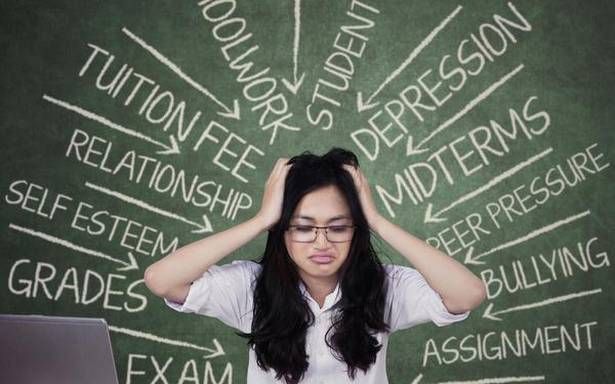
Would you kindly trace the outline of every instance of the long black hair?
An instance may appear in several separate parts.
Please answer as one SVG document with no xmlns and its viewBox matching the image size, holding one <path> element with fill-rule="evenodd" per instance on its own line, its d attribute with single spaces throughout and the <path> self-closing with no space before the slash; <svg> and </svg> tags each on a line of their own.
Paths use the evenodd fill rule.
<svg viewBox="0 0 615 384">
<path fill-rule="evenodd" d="M 378 332 L 389 332 L 389 326 L 384 320 L 384 308 L 386 292 L 385 271 L 370 241 L 370 229 L 361 207 L 359 197 L 351 175 L 341 165 L 346 164 L 358 167 L 358 159 L 351 151 L 335 147 L 324 155 L 318 156 L 306 151 L 288 160 L 293 164 L 287 173 L 280 220 L 269 229 L 265 250 L 259 263 L 262 268 L 255 285 L 253 316 L 251 333 L 238 332 L 237 334 L 248 339 L 247 345 L 254 347 L 258 366 L 265 371 L 272 367 L 276 372 L 276 379 L 283 379 L 290 384 L 300 381 L 309 365 L 305 347 L 307 329 L 314 323 L 314 316 L 299 288 L 300 277 L 296 265 L 289 255 L 283 238 L 295 208 L 304 195 L 317 189 L 332 185 L 336 186 L 346 198 L 353 221 L 356 226 L 349 250 L 348 256 L 340 268 L 339 278 L 342 295 L 340 301 L 336 303 L 332 326 L 327 331 L 325 341 L 334 352 L 335 358 L 347 364 L 349 378 L 354 379 L 357 368 L 366 372 L 376 360 L 376 356 L 382 346 L 373 335 Z"/>
</svg>

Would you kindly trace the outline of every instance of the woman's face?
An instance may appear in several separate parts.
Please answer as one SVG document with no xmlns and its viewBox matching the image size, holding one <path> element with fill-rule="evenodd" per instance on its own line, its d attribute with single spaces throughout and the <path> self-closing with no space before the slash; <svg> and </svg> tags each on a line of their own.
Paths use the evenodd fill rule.
<svg viewBox="0 0 615 384">
<path fill-rule="evenodd" d="M 295 242 L 291 240 L 290 232 L 286 231 L 284 235 L 285 242 L 289 255 L 298 267 L 299 274 L 304 281 L 310 281 L 316 279 L 323 279 L 330 280 L 337 279 L 337 272 L 348 256 L 351 241 L 330 243 L 325 236 L 324 229 L 320 229 L 315 241 L 311 243 Z M 353 223 L 350 211 L 344 197 L 336 186 L 327 186 L 306 194 L 299 202 L 291 218 L 290 225 L 330 226 L 335 225 L 352 225 Z M 318 262 L 313 256 L 318 253 L 326 253 L 332 257 L 329 263 Z"/>
</svg>

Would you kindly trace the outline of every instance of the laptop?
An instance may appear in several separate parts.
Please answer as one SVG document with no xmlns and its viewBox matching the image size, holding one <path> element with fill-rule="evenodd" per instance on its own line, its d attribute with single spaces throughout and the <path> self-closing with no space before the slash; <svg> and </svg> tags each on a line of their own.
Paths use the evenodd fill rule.
<svg viewBox="0 0 615 384">
<path fill-rule="evenodd" d="M 0 383 L 27 384 L 31 383 L 62 384 L 78 383 L 105 384 L 118 384 L 117 376 L 107 324 L 103 318 L 64 317 L 37 315 L 16 315 L 0 314 Z"/>
</svg>

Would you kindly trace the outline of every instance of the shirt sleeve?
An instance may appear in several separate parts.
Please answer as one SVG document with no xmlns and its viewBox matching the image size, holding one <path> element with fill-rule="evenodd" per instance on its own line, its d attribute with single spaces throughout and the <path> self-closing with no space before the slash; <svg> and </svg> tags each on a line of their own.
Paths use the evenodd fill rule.
<svg viewBox="0 0 615 384">
<path fill-rule="evenodd" d="M 193 313 L 216 318 L 228 325 L 243 332 L 248 332 L 251 327 L 251 314 L 253 306 L 253 298 L 252 283 L 256 276 L 257 269 L 261 266 L 255 262 L 247 260 L 235 260 L 228 264 L 222 265 L 213 265 L 199 278 L 192 282 L 187 297 L 183 303 L 179 303 L 163 298 L 166 305 L 175 310 L 181 312 Z"/>
<path fill-rule="evenodd" d="M 389 286 L 387 294 L 389 309 L 389 321 L 391 328 L 391 332 L 408 328 L 413 326 L 431 321 L 440 327 L 466 319 L 471 311 L 456 314 L 449 312 L 445 306 L 440 295 L 427 282 L 423 275 L 415 269 L 408 267 L 396 265 L 386 265 Z"/>
</svg>

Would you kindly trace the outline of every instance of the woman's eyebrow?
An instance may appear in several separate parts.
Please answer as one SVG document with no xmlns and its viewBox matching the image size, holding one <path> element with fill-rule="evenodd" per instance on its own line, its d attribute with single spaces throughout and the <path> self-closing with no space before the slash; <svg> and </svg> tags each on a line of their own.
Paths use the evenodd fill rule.
<svg viewBox="0 0 615 384">
<path fill-rule="evenodd" d="M 327 222 L 329 222 L 342 219 L 351 219 L 349 216 L 345 215 L 338 215 L 329 219 Z M 311 221 L 315 221 L 315 219 L 314 218 L 309 216 L 300 215 L 298 216 L 294 216 L 291 218 L 298 219 L 305 219 Z"/>
</svg>

